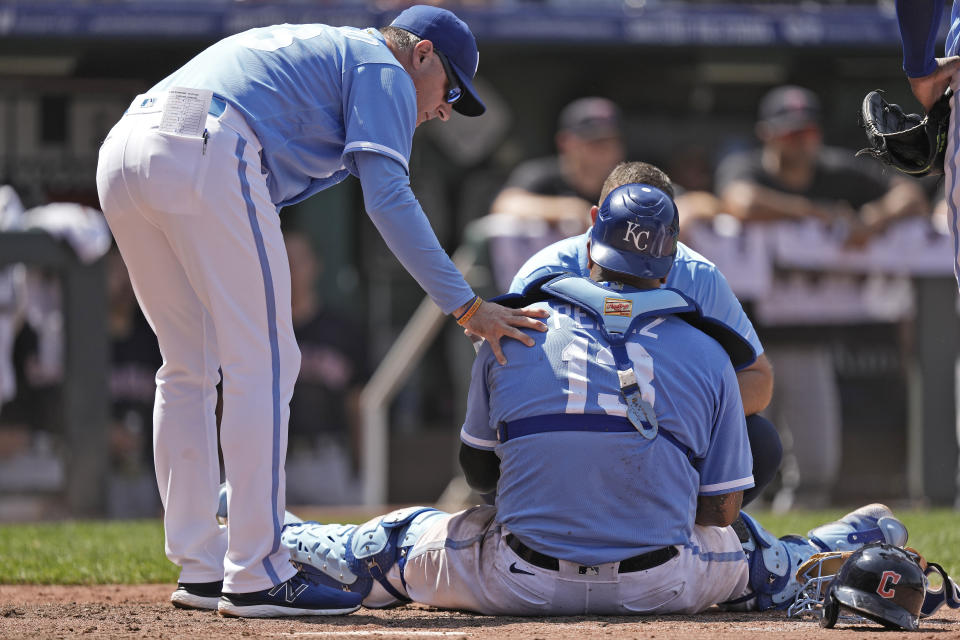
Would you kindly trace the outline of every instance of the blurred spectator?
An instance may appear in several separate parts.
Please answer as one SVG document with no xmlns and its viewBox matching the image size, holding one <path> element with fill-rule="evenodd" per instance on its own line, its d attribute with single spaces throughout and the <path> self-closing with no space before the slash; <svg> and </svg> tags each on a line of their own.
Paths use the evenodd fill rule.
<svg viewBox="0 0 960 640">
<path fill-rule="evenodd" d="M 924 193 L 913 181 L 884 175 L 874 163 L 856 159 L 851 151 L 823 146 L 819 102 L 813 93 L 801 87 L 785 86 L 770 91 L 760 102 L 756 133 L 762 144 L 760 149 L 729 156 L 718 166 L 716 185 L 725 210 L 746 223 L 769 222 L 808 224 L 815 220 L 831 227 L 833 237 L 840 237 L 849 250 L 859 251 L 870 239 L 882 233 L 891 222 L 909 216 L 926 214 L 928 207 Z M 826 504 L 838 474 L 841 457 L 841 408 L 835 368 L 827 342 L 806 332 L 801 342 L 782 332 L 778 341 L 765 336 L 769 356 L 778 376 L 773 401 L 766 412 L 777 426 L 785 430 L 784 443 L 791 443 L 799 472 L 798 501 L 811 507 Z M 785 288 L 797 274 L 786 271 L 774 271 L 774 288 Z M 820 281 L 822 291 L 827 281 Z"/>
<path fill-rule="evenodd" d="M 561 111 L 555 136 L 557 155 L 525 161 L 515 168 L 491 206 L 490 215 L 477 221 L 467 233 L 481 238 L 487 249 L 495 293 L 505 293 L 513 276 L 526 259 L 542 248 L 566 237 L 584 232 L 590 226 L 589 209 L 598 199 L 605 178 L 613 168 L 625 158 L 625 147 L 622 135 L 620 110 L 612 101 L 598 97 L 587 97 L 573 101 Z"/>
<path fill-rule="evenodd" d="M 796 220 L 815 219 L 828 224 L 840 224 L 846 228 L 848 246 L 861 246 L 885 229 L 892 221 L 909 216 L 926 214 L 928 207 L 923 191 L 913 180 L 885 175 L 876 163 L 856 159 L 849 150 L 823 146 L 819 101 L 811 91 L 794 85 L 773 89 L 761 100 L 756 133 L 762 144 L 760 149 L 733 155 L 725 159 L 717 169 L 717 190 L 726 211 L 746 221 Z"/>
<path fill-rule="evenodd" d="M 586 97 L 572 102 L 561 111 L 555 141 L 558 155 L 528 161 L 515 168 L 502 191 L 491 206 L 491 213 L 534 218 L 555 225 L 569 225 L 567 236 L 584 231 L 589 225 L 589 209 L 597 201 L 604 181 L 614 167 L 625 159 L 625 148 L 622 136 L 620 110 L 613 102 L 601 97 Z"/>
<path fill-rule="evenodd" d="M 290 266 L 293 325 L 302 360 L 290 407 L 289 435 L 286 468 L 287 504 L 345 504 L 358 502 L 361 492 L 357 476 L 359 444 L 359 394 L 368 375 L 366 345 L 362 318 L 347 318 L 323 303 L 318 292 L 318 281 L 323 267 L 307 235 L 299 231 L 285 230 L 284 237 Z"/>
<path fill-rule="evenodd" d="M 490 216 L 479 221 L 472 231 L 487 239 L 490 266 L 497 294 L 507 290 L 513 276 L 526 259 L 544 247 L 564 238 L 582 233 L 590 226 L 589 210 L 598 200 L 604 180 L 615 166 L 625 160 L 626 148 L 623 135 L 621 109 L 610 100 L 600 97 L 584 97 L 569 104 L 560 112 L 555 140 L 557 155 L 530 160 L 517 166 L 491 206 Z M 675 200 L 680 214 L 682 238 L 687 227 L 695 222 L 711 218 L 719 211 L 719 201 L 709 190 L 711 168 L 701 149 L 681 149 L 674 158 L 685 181 L 678 181 Z"/>
</svg>

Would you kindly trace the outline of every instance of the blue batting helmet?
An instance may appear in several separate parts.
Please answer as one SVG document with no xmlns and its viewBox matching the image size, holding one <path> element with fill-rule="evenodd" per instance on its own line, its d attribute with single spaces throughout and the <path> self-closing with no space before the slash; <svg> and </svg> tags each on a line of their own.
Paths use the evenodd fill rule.
<svg viewBox="0 0 960 640">
<path fill-rule="evenodd" d="M 597 264 L 606 269 L 643 278 L 661 278 L 666 276 L 672 266 L 676 252 L 679 229 L 679 214 L 673 199 L 661 189 L 643 183 L 632 183 L 621 186 L 610 192 L 602 204 L 591 232 L 590 258 Z"/>
</svg>

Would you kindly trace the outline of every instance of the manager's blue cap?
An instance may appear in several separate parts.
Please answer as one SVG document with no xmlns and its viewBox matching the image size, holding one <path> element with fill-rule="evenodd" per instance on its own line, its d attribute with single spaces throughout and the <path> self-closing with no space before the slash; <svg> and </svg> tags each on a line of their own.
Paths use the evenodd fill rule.
<svg viewBox="0 0 960 640">
<path fill-rule="evenodd" d="M 611 192 L 603 202 L 591 231 L 590 258 L 597 264 L 606 269 L 643 278 L 660 279 L 668 274 L 675 258 L 679 228 L 679 214 L 673 199 L 662 190 L 650 185 L 639 183 L 631 183 L 619 187 Z"/>
<path fill-rule="evenodd" d="M 478 96 L 472 82 L 478 67 L 479 55 L 475 37 L 467 25 L 450 11 L 438 7 L 422 5 L 414 5 L 401 13 L 390 25 L 410 32 L 422 39 L 431 41 L 436 49 L 443 53 L 449 61 L 464 93 L 462 97 L 453 105 L 453 109 L 466 116 L 478 116 L 484 114 L 486 107 Z"/>
</svg>

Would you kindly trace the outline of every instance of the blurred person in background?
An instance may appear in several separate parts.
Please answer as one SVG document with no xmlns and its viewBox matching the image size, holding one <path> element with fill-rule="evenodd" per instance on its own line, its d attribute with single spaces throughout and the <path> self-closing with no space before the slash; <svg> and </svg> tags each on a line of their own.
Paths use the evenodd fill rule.
<svg viewBox="0 0 960 640">
<path fill-rule="evenodd" d="M 291 269 L 291 296 L 294 332 L 301 352 L 301 365 L 290 406 L 287 500 L 289 504 L 349 504 L 359 502 L 361 490 L 357 476 L 359 448 L 359 394 L 369 374 L 367 366 L 367 340 L 360 319 L 347 317 L 323 301 L 318 290 L 318 281 L 323 272 L 323 265 L 308 236 L 301 231 L 285 229 L 284 240 Z"/>
<path fill-rule="evenodd" d="M 771 90 L 761 101 L 755 131 L 761 143 L 760 149 L 733 154 L 724 159 L 717 168 L 716 188 L 725 211 L 747 222 L 787 220 L 817 220 L 829 225 L 839 223 L 848 227 L 847 244 L 855 247 L 862 246 L 898 219 L 928 213 L 928 204 L 922 189 L 911 180 L 884 174 L 878 164 L 855 158 L 850 150 L 824 146 L 821 125 L 819 100 L 813 92 L 799 86 L 782 86 Z"/>
<path fill-rule="evenodd" d="M 625 145 L 622 134 L 620 109 L 609 99 L 598 97 L 585 97 L 574 101 L 563 108 L 560 114 L 554 140 L 557 151 L 555 155 L 528 160 L 516 166 L 491 205 L 490 214 L 474 222 L 467 231 L 467 237 L 479 242 L 485 252 L 492 277 L 492 288 L 495 295 L 506 291 L 516 270 L 535 252 L 566 237 L 582 233 L 590 226 L 589 212 L 592 204 L 597 201 L 603 182 L 610 170 L 625 159 Z"/>
<path fill-rule="evenodd" d="M 492 241 L 488 249 L 496 288 L 502 292 L 508 287 L 513 276 L 525 260 L 541 249 L 564 238 L 585 232 L 591 226 L 590 209 L 597 201 L 602 187 L 612 169 L 626 159 L 627 149 L 623 126 L 623 115 L 619 106 L 607 98 L 593 96 L 576 99 L 561 110 L 554 140 L 557 151 L 555 155 L 525 161 L 513 169 L 504 186 L 491 205 L 486 234 Z M 677 159 L 676 163 L 687 180 L 673 184 L 676 205 L 681 214 L 681 238 L 690 224 L 713 217 L 719 209 L 719 201 L 709 190 L 709 178 L 702 180 L 706 174 L 696 175 L 693 164 Z"/>
<path fill-rule="evenodd" d="M 929 212 L 925 193 L 911 180 L 885 175 L 876 163 L 855 157 L 851 150 L 823 146 L 819 101 L 813 92 L 798 86 L 780 86 L 767 93 L 761 101 L 755 130 L 762 147 L 728 156 L 717 166 L 716 189 L 726 211 L 748 224 L 764 222 L 820 222 L 841 234 L 847 249 L 857 250 L 895 221 Z M 786 340 L 769 348 L 770 361 L 777 371 L 778 382 L 768 414 L 779 427 L 793 434 L 791 441 L 800 477 L 795 499 L 808 506 L 825 506 L 838 475 L 841 458 L 841 409 L 835 369 L 828 345 L 819 339 L 806 338 L 802 344 Z"/>
<path fill-rule="evenodd" d="M 622 133 L 620 108 L 610 100 L 600 97 L 585 97 L 571 102 L 560 113 L 555 137 L 556 155 L 526 161 L 515 168 L 491 206 L 491 213 L 545 221 L 551 226 L 562 228 L 566 236 L 585 231 L 590 224 L 588 213 L 593 203 L 597 202 L 604 181 L 614 167 L 625 159 L 626 149 Z"/>
</svg>

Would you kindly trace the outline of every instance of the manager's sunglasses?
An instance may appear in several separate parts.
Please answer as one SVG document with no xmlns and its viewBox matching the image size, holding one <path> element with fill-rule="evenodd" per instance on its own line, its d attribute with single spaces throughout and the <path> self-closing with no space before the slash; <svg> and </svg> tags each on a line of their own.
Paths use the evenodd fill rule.
<svg viewBox="0 0 960 640">
<path fill-rule="evenodd" d="M 449 104 L 455 104 L 463 96 L 463 91 L 459 84 L 457 77 L 450 64 L 446 56 L 438 50 L 435 50 L 442 65 L 448 81 L 448 88 L 445 97 L 445 101 Z"/>
</svg>

